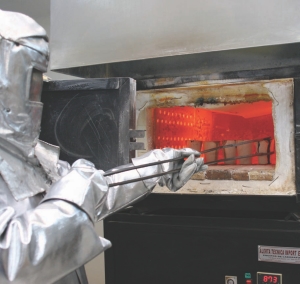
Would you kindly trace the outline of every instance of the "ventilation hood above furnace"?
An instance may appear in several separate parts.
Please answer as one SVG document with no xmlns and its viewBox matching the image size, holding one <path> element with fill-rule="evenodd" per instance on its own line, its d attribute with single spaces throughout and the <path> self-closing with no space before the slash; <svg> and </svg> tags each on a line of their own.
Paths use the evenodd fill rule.
<svg viewBox="0 0 300 284">
<path fill-rule="evenodd" d="M 258 76 L 264 78 L 289 76 L 299 74 L 300 56 L 300 23 L 299 18 L 300 2 L 296 0 L 288 0 L 242 1 L 238 0 L 224 1 L 213 0 L 209 1 L 161 0 L 142 1 L 138 0 L 121 1 L 51 0 L 51 69 L 67 74 L 88 78 L 97 77 L 132 77 L 138 80 L 182 76 L 199 76 L 199 80 L 251 77 L 246 71 L 260 70 Z M 279 69 L 281 74 L 277 75 Z"/>
</svg>

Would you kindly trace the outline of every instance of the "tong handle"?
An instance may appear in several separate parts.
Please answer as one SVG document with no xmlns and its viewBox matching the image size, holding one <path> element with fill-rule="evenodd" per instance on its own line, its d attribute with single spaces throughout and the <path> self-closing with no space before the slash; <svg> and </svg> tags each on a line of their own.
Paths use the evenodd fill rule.
<svg viewBox="0 0 300 284">
<path fill-rule="evenodd" d="M 144 177 L 133 179 L 125 181 L 109 184 L 109 187 L 113 187 L 115 186 L 122 185 L 130 183 L 144 180 L 149 179 L 156 177 L 162 176 L 167 174 L 171 174 L 177 172 L 181 171 L 179 170 L 181 169 L 174 169 L 166 172 L 158 173 L 157 174 L 151 175 Z"/>
<path fill-rule="evenodd" d="M 169 159 L 156 162 L 134 166 L 128 168 L 124 168 L 113 171 L 115 170 L 111 170 L 107 171 L 104 173 L 104 176 L 108 176 L 119 173 L 132 170 L 141 168 L 146 167 L 162 164 L 164 163 L 178 161 L 183 159 L 185 157 L 176 157 L 178 158 Z M 199 157 L 201 156 L 196 156 Z"/>
</svg>

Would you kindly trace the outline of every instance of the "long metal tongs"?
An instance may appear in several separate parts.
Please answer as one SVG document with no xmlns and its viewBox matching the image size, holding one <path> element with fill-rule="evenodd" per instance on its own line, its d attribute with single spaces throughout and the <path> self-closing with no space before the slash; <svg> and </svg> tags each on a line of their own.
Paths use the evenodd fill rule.
<svg viewBox="0 0 300 284">
<path fill-rule="evenodd" d="M 115 174 L 132 170 L 151 166 L 156 165 L 163 164 L 169 162 L 173 162 L 181 160 L 186 157 L 176 157 L 178 158 L 169 159 L 141 165 L 118 169 L 119 170 L 110 170 L 104 173 L 104 176 L 109 176 Z M 161 176 L 173 173 L 178 172 L 182 169 L 174 169 L 169 171 L 148 176 L 135 179 L 128 180 L 116 183 L 109 184 L 109 187 L 114 187 L 114 186 L 126 184 L 139 181 Z M 251 140 L 243 141 L 238 143 L 226 145 L 208 149 L 201 152 L 203 154 L 221 149 L 229 148 L 260 141 L 267 140 L 272 140 L 268 136 L 267 138 Z M 274 154 L 274 150 L 273 152 L 260 153 L 256 153 L 251 155 L 242 156 L 238 156 L 231 158 L 227 158 L 213 161 L 203 164 L 208 165 L 215 164 L 221 162 L 236 160 L 253 157 L 258 156 L 269 156 Z"/>
</svg>

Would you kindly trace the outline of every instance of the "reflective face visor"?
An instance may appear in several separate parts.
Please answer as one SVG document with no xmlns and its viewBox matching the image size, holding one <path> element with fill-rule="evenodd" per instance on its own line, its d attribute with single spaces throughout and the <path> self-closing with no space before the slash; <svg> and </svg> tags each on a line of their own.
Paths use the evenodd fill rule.
<svg viewBox="0 0 300 284">
<path fill-rule="evenodd" d="M 43 83 L 43 73 L 40 71 L 36 69 L 33 69 L 31 79 L 30 89 L 29 96 L 29 101 L 31 101 L 40 102 Z"/>
</svg>

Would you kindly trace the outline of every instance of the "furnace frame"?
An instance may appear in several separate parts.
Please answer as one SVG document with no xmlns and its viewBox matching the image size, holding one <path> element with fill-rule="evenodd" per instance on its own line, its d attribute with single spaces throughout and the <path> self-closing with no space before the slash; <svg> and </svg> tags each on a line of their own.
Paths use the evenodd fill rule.
<svg viewBox="0 0 300 284">
<path fill-rule="evenodd" d="M 145 138 L 139 141 L 145 143 L 145 150 L 136 152 L 138 156 L 151 149 L 152 134 L 147 115 L 147 109 L 158 107 L 189 106 L 195 106 L 199 100 L 208 101 L 212 99 L 218 103 L 247 103 L 266 100 L 271 100 L 273 108 L 274 131 L 276 147 L 276 163 L 273 181 L 262 181 L 208 180 L 191 180 L 181 189 L 176 194 L 223 194 L 246 195 L 296 195 L 295 176 L 294 115 L 294 83 L 293 79 L 278 79 L 274 80 L 250 81 L 204 82 L 196 82 L 182 85 L 172 88 L 168 88 L 137 91 L 136 111 L 137 125 L 137 129 L 147 129 L 148 131 Z M 156 187 L 154 193 L 171 193 L 167 188 Z"/>
</svg>

